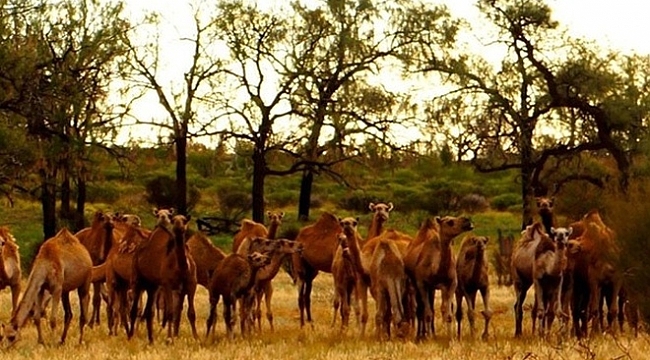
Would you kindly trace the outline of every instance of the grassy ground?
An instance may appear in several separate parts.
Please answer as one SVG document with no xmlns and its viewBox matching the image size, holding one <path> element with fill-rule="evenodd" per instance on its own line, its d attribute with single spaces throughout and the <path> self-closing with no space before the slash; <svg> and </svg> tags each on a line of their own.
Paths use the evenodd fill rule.
<svg viewBox="0 0 650 360">
<path fill-rule="evenodd" d="M 644 334 L 635 339 L 627 333 L 616 336 L 598 336 L 586 342 L 554 335 L 544 341 L 530 335 L 530 321 L 528 313 L 525 324 L 526 335 L 521 339 L 513 340 L 512 288 L 494 288 L 492 294 L 493 320 L 490 327 L 490 339 L 486 341 L 471 338 L 464 322 L 463 339 L 450 341 L 438 318 L 437 327 L 439 335 L 434 339 L 421 343 L 406 341 L 378 342 L 373 335 L 374 326 L 370 323 L 367 336 L 360 337 L 354 325 L 345 333 L 341 333 L 339 327 L 330 327 L 332 316 L 330 301 L 332 294 L 332 282 L 330 274 L 320 274 L 316 280 L 312 299 L 314 320 L 313 325 L 300 330 L 295 288 L 286 274 L 280 273 L 274 281 L 274 300 L 275 332 L 270 331 L 267 322 L 263 323 L 263 330 L 243 339 L 238 334 L 235 340 L 229 340 L 224 337 L 225 330 L 220 308 L 214 343 L 203 342 L 208 308 L 208 292 L 199 286 L 196 301 L 197 325 L 201 338 L 198 342 L 192 338 L 187 319 L 183 318 L 180 337 L 167 345 L 164 332 L 156 332 L 154 346 L 147 345 L 145 326 L 141 326 L 133 339 L 128 341 L 123 333 L 113 337 L 108 337 L 105 321 L 99 326 L 86 331 L 84 344 L 78 345 L 78 309 L 76 295 L 72 296 L 74 317 L 67 343 L 61 346 L 57 344 L 61 329 L 60 325 L 53 333 L 43 321 L 48 346 L 36 345 L 36 330 L 30 323 L 22 330 L 20 341 L 11 348 L 0 351 L 2 359 L 109 359 L 222 359 L 363 359 L 426 358 L 463 360 L 469 359 L 646 359 L 650 350 L 650 337 Z M 0 321 L 7 322 L 11 308 L 9 292 L 5 290 L 0 295 Z M 371 299 L 370 319 L 374 318 L 374 304 Z M 58 318 L 62 320 L 62 310 L 58 309 Z M 482 320 L 479 324 L 479 333 L 483 326 Z"/>
</svg>

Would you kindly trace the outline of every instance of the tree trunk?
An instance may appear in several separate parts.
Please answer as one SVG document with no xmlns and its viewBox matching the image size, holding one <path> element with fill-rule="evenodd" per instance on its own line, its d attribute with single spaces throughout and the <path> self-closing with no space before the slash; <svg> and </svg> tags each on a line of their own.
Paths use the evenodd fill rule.
<svg viewBox="0 0 650 360">
<path fill-rule="evenodd" d="M 264 223 L 264 187 L 266 171 L 266 165 L 264 153 L 260 149 L 256 148 L 254 151 L 252 158 L 253 162 L 252 196 L 252 220 L 259 223 Z"/>
<path fill-rule="evenodd" d="M 87 192 L 86 186 L 86 182 L 83 174 L 77 178 L 77 195 L 75 215 L 75 230 L 78 231 L 86 227 L 84 212 L 85 212 L 85 204 Z"/>
<path fill-rule="evenodd" d="M 306 169 L 303 173 L 301 181 L 300 193 L 299 197 L 298 220 L 301 221 L 309 221 L 309 216 L 311 195 L 313 182 L 314 177 L 312 169 Z"/>
<path fill-rule="evenodd" d="M 177 188 L 176 209 L 177 213 L 187 215 L 187 139 L 183 136 L 178 136 L 176 139 L 176 184 Z"/>
<path fill-rule="evenodd" d="M 522 126 L 521 139 L 520 138 L 521 160 L 521 167 L 520 174 L 521 178 L 522 210 L 522 231 L 529 225 L 533 223 L 533 214 L 532 207 L 534 195 L 532 186 L 531 185 L 534 168 L 533 159 L 532 129 L 527 129 L 526 126 Z"/>
<path fill-rule="evenodd" d="M 50 176 L 45 169 L 39 170 L 41 177 L 41 202 L 43 214 L 43 227 L 44 241 L 56 235 L 56 187 L 54 181 L 55 176 Z"/>
<path fill-rule="evenodd" d="M 71 206 L 71 186 L 70 182 L 69 169 L 67 164 L 64 164 L 63 169 L 62 175 L 63 179 L 61 183 L 60 196 L 61 203 L 60 206 L 60 215 L 62 219 L 67 220 L 70 224 L 73 217 Z"/>
</svg>

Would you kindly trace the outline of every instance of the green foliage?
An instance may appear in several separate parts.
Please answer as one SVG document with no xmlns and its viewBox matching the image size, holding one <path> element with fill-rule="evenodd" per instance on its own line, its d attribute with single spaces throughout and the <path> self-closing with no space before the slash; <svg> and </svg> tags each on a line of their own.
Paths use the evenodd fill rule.
<svg viewBox="0 0 650 360">
<path fill-rule="evenodd" d="M 244 187 L 234 179 L 230 181 L 224 182 L 218 185 L 216 192 L 217 199 L 219 206 L 219 214 L 224 217 L 236 221 L 240 221 L 252 208 L 250 187 Z"/>
<path fill-rule="evenodd" d="M 159 208 L 164 208 L 175 207 L 177 203 L 177 198 L 178 194 L 175 180 L 169 176 L 164 175 L 162 176 L 158 176 L 147 182 L 145 186 L 145 200 L 152 205 Z M 188 186 L 187 203 L 187 209 L 189 213 L 196 205 L 200 199 L 201 195 L 197 188 L 193 186 Z"/>
<path fill-rule="evenodd" d="M 490 202 L 492 208 L 496 210 L 503 211 L 507 210 L 512 206 L 519 205 L 522 201 L 520 194 L 512 193 L 508 193 L 506 194 L 498 195 L 492 198 Z"/>
<path fill-rule="evenodd" d="M 124 187 L 120 184 L 116 182 L 103 181 L 105 182 L 89 183 L 87 185 L 87 201 L 91 203 L 114 203 L 118 201 L 122 194 L 123 188 Z"/>
</svg>

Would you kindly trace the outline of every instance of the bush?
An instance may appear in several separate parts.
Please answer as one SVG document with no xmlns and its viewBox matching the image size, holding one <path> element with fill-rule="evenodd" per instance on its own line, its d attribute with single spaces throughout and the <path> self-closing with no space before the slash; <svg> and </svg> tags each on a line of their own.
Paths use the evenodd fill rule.
<svg viewBox="0 0 650 360">
<path fill-rule="evenodd" d="M 88 183 L 86 189 L 86 198 L 87 202 L 94 203 L 113 203 L 117 201 L 122 194 L 121 190 L 118 183 L 114 182 L 104 182 L 100 183 Z"/>
<path fill-rule="evenodd" d="M 483 212 L 489 208 L 489 203 L 485 197 L 481 195 L 473 193 L 474 194 L 469 194 L 462 197 L 459 204 L 459 208 L 464 211 L 471 213 Z"/>
<path fill-rule="evenodd" d="M 250 193 L 248 191 L 242 190 L 241 186 L 234 183 L 225 183 L 217 188 L 217 197 L 219 205 L 220 215 L 226 218 L 237 222 L 241 220 L 247 212 L 251 211 L 252 207 L 252 201 Z"/>
<path fill-rule="evenodd" d="M 162 175 L 154 178 L 146 183 L 145 188 L 146 193 L 145 198 L 148 203 L 159 208 L 166 208 L 175 207 L 178 202 L 178 192 L 175 180 L 168 176 Z M 187 203 L 187 208 L 188 214 L 196 205 L 200 199 L 200 192 L 195 186 L 188 186 Z"/>
<path fill-rule="evenodd" d="M 267 194 L 268 202 L 269 206 L 275 208 L 281 208 L 289 206 L 297 202 L 297 200 L 299 197 L 299 192 L 295 190 L 283 189 L 277 189 L 271 193 Z"/>
<path fill-rule="evenodd" d="M 492 198 L 490 204 L 493 209 L 501 211 L 505 211 L 512 207 L 516 205 L 520 205 L 522 201 L 521 195 L 513 193 L 508 193 L 506 194 L 499 195 Z"/>
</svg>

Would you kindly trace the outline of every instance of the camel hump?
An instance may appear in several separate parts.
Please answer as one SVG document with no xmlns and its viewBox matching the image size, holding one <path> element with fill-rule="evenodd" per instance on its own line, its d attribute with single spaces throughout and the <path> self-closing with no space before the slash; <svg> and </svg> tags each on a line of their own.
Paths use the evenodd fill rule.
<svg viewBox="0 0 650 360">
<path fill-rule="evenodd" d="M 79 241 L 68 229 L 64 227 L 55 235 L 55 239 L 56 238 L 63 242 L 68 243 L 77 242 Z"/>
<path fill-rule="evenodd" d="M 338 228 L 339 226 L 339 221 L 338 217 L 333 214 L 328 212 L 323 212 L 325 213 L 322 213 L 318 221 L 313 225 L 320 227 L 326 227 L 324 226 Z"/>
</svg>

